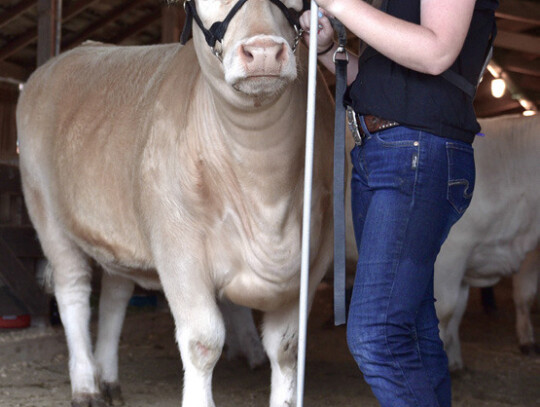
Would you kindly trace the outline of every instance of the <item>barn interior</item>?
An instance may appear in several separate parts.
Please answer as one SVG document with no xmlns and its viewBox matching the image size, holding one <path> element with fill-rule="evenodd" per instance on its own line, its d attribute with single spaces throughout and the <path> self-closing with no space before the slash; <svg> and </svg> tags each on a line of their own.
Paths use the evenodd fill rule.
<svg viewBox="0 0 540 407">
<path fill-rule="evenodd" d="M 19 91 L 33 71 L 52 57 L 77 46 L 88 40 L 121 45 L 144 45 L 178 42 L 185 18 L 182 2 L 169 3 L 165 0 L 2 0 L 0 6 L 0 317 L 4 316 L 0 328 L 20 328 L 32 324 L 30 316 L 43 315 L 45 310 L 48 317 L 54 319 L 55 311 L 51 307 L 50 297 L 45 293 L 37 278 L 43 258 L 37 237 L 26 214 L 17 165 L 17 137 L 15 121 L 15 112 Z M 478 117 L 483 118 L 512 114 L 527 115 L 537 114 L 540 106 L 540 0 L 500 0 L 500 6 L 496 13 L 498 33 L 494 41 L 493 55 L 478 88 L 475 100 L 475 107 Z M 348 47 L 355 52 L 361 46 L 351 34 L 348 39 Z M 334 78 L 327 74 L 327 82 L 332 87 Z M 506 88 L 498 93 L 495 86 L 503 84 Z"/>
</svg>

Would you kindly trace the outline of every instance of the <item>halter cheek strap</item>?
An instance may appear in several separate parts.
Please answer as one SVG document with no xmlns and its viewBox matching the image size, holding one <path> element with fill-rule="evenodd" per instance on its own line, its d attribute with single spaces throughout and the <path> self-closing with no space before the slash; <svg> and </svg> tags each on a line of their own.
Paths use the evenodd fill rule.
<svg viewBox="0 0 540 407">
<path fill-rule="evenodd" d="M 184 6 L 186 13 L 186 20 L 184 28 L 182 32 L 180 40 L 181 44 L 185 44 L 191 37 L 192 33 L 192 25 L 194 20 L 204 34 L 207 44 L 211 47 L 214 54 L 221 59 L 221 49 L 216 49 L 216 43 L 221 43 L 231 20 L 237 14 L 240 9 L 248 0 L 239 0 L 233 7 L 223 21 L 213 23 L 210 29 L 206 29 L 198 14 L 194 0 L 184 0 Z M 281 10 L 291 25 L 295 29 L 296 35 L 295 42 L 293 48 L 294 53 L 302 33 L 298 20 L 293 17 L 287 7 L 279 0 L 269 0 Z"/>
</svg>

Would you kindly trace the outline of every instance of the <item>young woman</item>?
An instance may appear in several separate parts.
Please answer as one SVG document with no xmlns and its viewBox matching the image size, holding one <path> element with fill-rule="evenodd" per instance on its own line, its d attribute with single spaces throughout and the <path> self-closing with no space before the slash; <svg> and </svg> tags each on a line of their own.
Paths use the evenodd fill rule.
<svg viewBox="0 0 540 407">
<path fill-rule="evenodd" d="M 317 0 L 321 12 L 318 44 L 319 60 L 333 71 L 333 30 L 326 16 L 334 16 L 369 46 L 355 63 L 349 63 L 348 88 L 345 102 L 358 122 L 357 144 L 351 153 L 353 166 L 352 183 L 352 208 L 359 259 L 348 319 L 347 336 L 350 350 L 382 407 L 447 407 L 451 405 L 451 388 L 446 356 L 438 331 L 438 322 L 434 305 L 433 280 L 435 259 L 452 225 L 462 216 L 472 197 L 475 175 L 472 141 L 479 130 L 473 107 L 474 90 L 485 61 L 491 38 L 495 34 L 494 11 L 498 4 L 498 0 L 388 0 L 378 9 L 361 0 Z M 303 29 L 309 29 L 309 11 L 300 16 Z"/>
</svg>

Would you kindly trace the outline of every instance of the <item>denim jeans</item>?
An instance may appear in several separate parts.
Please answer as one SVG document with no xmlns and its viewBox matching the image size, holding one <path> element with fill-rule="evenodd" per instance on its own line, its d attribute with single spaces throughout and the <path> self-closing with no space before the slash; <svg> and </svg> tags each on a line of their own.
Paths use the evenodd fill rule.
<svg viewBox="0 0 540 407">
<path fill-rule="evenodd" d="M 382 407 L 449 407 L 451 403 L 451 386 L 446 355 L 439 334 L 433 287 L 435 259 L 451 227 L 460 217 L 468 206 L 472 197 L 475 175 L 473 149 L 469 144 L 401 126 L 370 134 L 361 123 L 368 136 L 361 147 L 355 147 L 351 153 L 353 167 L 352 186 L 352 208 L 359 258 L 348 318 L 347 337 L 349 349 Z"/>
</svg>

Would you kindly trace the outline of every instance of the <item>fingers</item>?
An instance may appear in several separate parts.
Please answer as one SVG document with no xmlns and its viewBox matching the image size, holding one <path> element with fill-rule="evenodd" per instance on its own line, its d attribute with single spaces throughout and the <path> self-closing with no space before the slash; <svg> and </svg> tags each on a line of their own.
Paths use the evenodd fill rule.
<svg viewBox="0 0 540 407">
<path fill-rule="evenodd" d="M 318 29 L 318 49 L 327 49 L 333 40 L 334 36 L 334 30 L 328 17 L 325 10 L 319 8 Z M 304 41 L 309 45 L 310 23 L 311 16 L 311 12 L 312 11 L 308 10 L 301 15 L 299 21 L 301 26 L 304 31 Z"/>
</svg>

